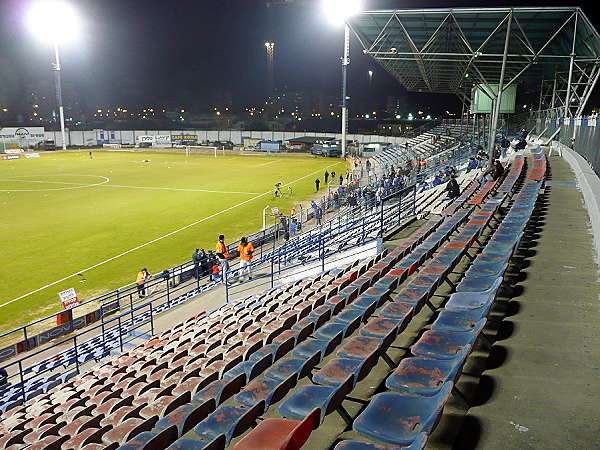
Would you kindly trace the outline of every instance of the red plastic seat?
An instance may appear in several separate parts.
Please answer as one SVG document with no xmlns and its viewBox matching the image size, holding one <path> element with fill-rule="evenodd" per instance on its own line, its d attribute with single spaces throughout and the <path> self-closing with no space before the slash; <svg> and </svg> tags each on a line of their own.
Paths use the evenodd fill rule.
<svg viewBox="0 0 600 450">
<path fill-rule="evenodd" d="M 301 449 L 311 435 L 312 430 L 319 426 L 319 410 L 315 408 L 306 418 L 301 421 L 282 419 L 267 419 L 263 421 L 233 447 L 233 450 L 297 450 Z"/>
</svg>

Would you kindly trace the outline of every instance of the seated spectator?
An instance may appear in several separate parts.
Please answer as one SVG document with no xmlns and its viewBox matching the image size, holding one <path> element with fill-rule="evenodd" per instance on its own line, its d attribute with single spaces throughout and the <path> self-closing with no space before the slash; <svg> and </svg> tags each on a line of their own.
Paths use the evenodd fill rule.
<svg viewBox="0 0 600 450">
<path fill-rule="evenodd" d="M 443 175 L 440 171 L 435 177 L 432 183 L 432 187 L 436 187 L 442 184 L 443 182 Z"/>
<path fill-rule="evenodd" d="M 0 387 L 6 385 L 7 383 L 8 378 L 8 374 L 7 372 L 4 368 L 0 368 Z"/>
<path fill-rule="evenodd" d="M 419 191 L 417 192 L 421 193 L 427 190 L 429 186 L 425 181 L 422 181 L 420 185 L 419 186 Z"/>
<path fill-rule="evenodd" d="M 450 180 L 447 185 L 446 190 L 448 194 L 448 198 L 451 199 L 455 199 L 459 197 L 460 195 L 460 187 L 457 181 L 455 176 L 452 176 Z"/>
<path fill-rule="evenodd" d="M 484 174 L 485 177 L 491 177 L 492 181 L 496 181 L 501 178 L 504 173 L 504 167 L 499 160 L 496 159 L 493 164 L 491 164 Z"/>
</svg>

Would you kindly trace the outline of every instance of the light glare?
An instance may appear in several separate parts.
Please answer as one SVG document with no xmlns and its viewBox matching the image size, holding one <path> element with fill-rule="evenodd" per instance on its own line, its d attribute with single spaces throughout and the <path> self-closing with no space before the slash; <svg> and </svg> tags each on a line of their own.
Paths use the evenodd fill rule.
<svg viewBox="0 0 600 450">
<path fill-rule="evenodd" d="M 71 5 L 61 0 L 41 0 L 33 4 L 29 12 L 27 20 L 30 31 L 35 35 L 44 41 L 59 44 L 63 44 L 73 40 L 78 37 L 80 29 L 80 21 L 76 11 Z"/>
<path fill-rule="evenodd" d="M 362 4 L 361 0 L 323 0 L 322 7 L 323 12 L 327 19 L 333 24 L 337 26 L 343 25 L 351 17 L 359 13 L 362 8 Z"/>
</svg>

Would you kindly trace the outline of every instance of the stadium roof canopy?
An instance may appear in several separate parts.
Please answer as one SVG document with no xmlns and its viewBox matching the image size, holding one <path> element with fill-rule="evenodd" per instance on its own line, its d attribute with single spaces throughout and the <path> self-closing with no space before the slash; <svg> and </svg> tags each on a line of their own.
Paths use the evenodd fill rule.
<svg viewBox="0 0 600 450">
<path fill-rule="evenodd" d="M 600 35 L 579 7 L 555 7 L 541 8 L 525 7 L 521 8 L 474 8 L 365 11 L 351 18 L 348 24 L 358 37 L 365 53 L 374 58 L 409 90 L 424 92 L 454 93 L 467 100 L 473 85 L 503 84 L 503 90 L 514 83 L 538 87 L 543 80 L 553 83 L 552 106 L 557 108 L 569 104 L 568 113 L 575 115 L 582 110 L 600 74 Z M 504 73 L 502 77 L 503 62 L 506 57 Z"/>
</svg>

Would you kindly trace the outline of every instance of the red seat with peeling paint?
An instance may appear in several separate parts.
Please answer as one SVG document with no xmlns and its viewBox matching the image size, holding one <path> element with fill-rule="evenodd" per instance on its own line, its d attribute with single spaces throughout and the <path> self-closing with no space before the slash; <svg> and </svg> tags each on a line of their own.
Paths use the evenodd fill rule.
<svg viewBox="0 0 600 450">
<path fill-rule="evenodd" d="M 233 450 L 297 450 L 301 449 L 308 439 L 311 433 L 320 423 L 319 416 L 319 410 L 315 408 L 306 418 L 301 421 L 284 419 L 267 419 L 263 421 L 233 447 Z"/>
</svg>

